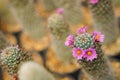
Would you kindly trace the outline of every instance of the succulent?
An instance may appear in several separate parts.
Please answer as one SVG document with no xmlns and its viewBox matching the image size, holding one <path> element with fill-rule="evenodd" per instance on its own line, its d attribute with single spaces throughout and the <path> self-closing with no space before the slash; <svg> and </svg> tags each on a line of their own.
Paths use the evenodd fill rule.
<svg viewBox="0 0 120 80">
<path fill-rule="evenodd" d="M 10 8 L 17 18 L 25 31 L 26 31 L 28 35 L 34 39 L 38 40 L 42 38 L 43 38 L 44 35 L 45 37 L 47 30 L 45 28 L 45 23 L 43 18 L 42 20 L 42 17 L 37 14 L 37 11 L 35 9 L 35 5 L 32 1 L 34 0 L 9 0 L 9 2 Z"/>
<path fill-rule="evenodd" d="M 20 67 L 18 72 L 18 76 L 19 80 L 55 80 L 54 76 L 50 73 L 41 65 L 34 61 L 30 61 L 23 63 Z"/>
<path fill-rule="evenodd" d="M 85 33 L 86 34 L 77 35 L 79 36 L 75 37 L 75 40 L 74 45 L 77 47 L 81 47 L 83 49 L 87 49 L 93 45 L 93 36 L 91 34 Z"/>
<path fill-rule="evenodd" d="M 3 67 L 3 68 L 7 69 L 8 73 L 13 76 L 16 74 L 17 74 L 19 66 L 23 63 L 27 61 L 31 60 L 30 54 L 29 56 L 27 53 L 20 49 L 16 46 L 9 46 L 7 47 L 3 50 L 2 51 L 0 55 L 0 60 Z"/>
<path fill-rule="evenodd" d="M 56 14 L 51 15 L 48 20 L 48 26 L 50 30 L 51 34 L 52 45 L 56 55 L 58 58 L 59 59 L 65 63 L 69 63 L 72 59 L 71 52 L 70 48 L 64 46 L 64 40 L 66 40 L 66 38 L 69 34 L 70 32 L 68 24 L 66 23 L 62 14 L 54 13 Z"/>
<path fill-rule="evenodd" d="M 71 44 L 66 46 L 71 46 L 72 44 L 72 47 L 73 57 L 77 59 L 79 64 L 81 65 L 84 72 L 88 77 L 91 80 L 115 80 L 115 77 L 112 69 L 110 65 L 109 61 L 102 51 L 101 46 L 101 42 L 103 42 L 104 36 L 104 35 L 99 32 L 96 32 L 95 30 L 95 32 L 91 34 L 86 32 L 87 30 L 86 26 L 81 28 L 77 31 L 77 35 L 74 36 L 73 44 L 70 43 L 70 38 L 67 42 L 69 41 L 69 44 Z M 88 44 L 89 42 L 89 46 Z M 76 45 L 77 43 L 77 47 Z"/>
<path fill-rule="evenodd" d="M 99 2 L 94 3 L 90 2 L 89 5 L 90 3 L 89 8 L 90 6 L 90 11 L 91 11 L 94 22 L 93 26 L 96 31 L 100 31 L 101 32 L 106 36 L 105 39 L 104 44 L 108 45 L 109 44 L 110 44 L 116 40 L 118 36 L 119 32 L 118 26 L 114 11 L 113 7 L 112 0 L 94 0 Z M 87 0 L 89 1 L 91 0 Z"/>
<path fill-rule="evenodd" d="M 79 23 L 81 22 L 83 18 L 80 4 L 80 0 L 61 0 L 58 2 L 57 0 L 53 0 L 57 7 L 62 8 L 64 9 L 64 13 L 66 21 L 71 25 L 81 24 Z"/>
</svg>

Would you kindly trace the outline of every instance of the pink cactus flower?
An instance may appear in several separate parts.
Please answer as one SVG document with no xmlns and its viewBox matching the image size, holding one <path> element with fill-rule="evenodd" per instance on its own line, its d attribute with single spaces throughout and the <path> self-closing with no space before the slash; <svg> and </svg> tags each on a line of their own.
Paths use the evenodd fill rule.
<svg viewBox="0 0 120 80">
<path fill-rule="evenodd" d="M 85 54 L 85 52 L 80 48 L 73 48 L 72 51 L 73 55 L 72 53 L 73 57 L 74 57 L 78 59 L 79 60 L 81 60 Z"/>
<path fill-rule="evenodd" d="M 63 8 L 58 8 L 56 11 L 56 13 L 61 14 L 63 14 L 64 10 Z"/>
<path fill-rule="evenodd" d="M 67 38 L 66 42 L 65 40 L 65 45 L 68 46 L 69 46 L 73 47 L 74 43 L 74 36 L 70 34 Z"/>
<path fill-rule="evenodd" d="M 90 3 L 92 4 L 96 4 L 100 1 L 98 0 L 90 0 Z"/>
<path fill-rule="evenodd" d="M 78 34 L 85 33 L 87 30 L 87 26 L 82 26 L 84 27 L 79 28 L 77 32 Z"/>
<path fill-rule="evenodd" d="M 103 42 L 104 40 L 104 35 L 100 33 L 102 32 L 100 32 L 94 31 L 96 32 L 93 32 L 95 42 L 96 41 Z"/>
<path fill-rule="evenodd" d="M 86 61 L 91 61 L 96 58 L 97 58 L 97 55 L 95 49 L 91 48 L 90 48 L 86 50 L 85 51 L 84 59 L 85 58 L 88 60 Z"/>
</svg>

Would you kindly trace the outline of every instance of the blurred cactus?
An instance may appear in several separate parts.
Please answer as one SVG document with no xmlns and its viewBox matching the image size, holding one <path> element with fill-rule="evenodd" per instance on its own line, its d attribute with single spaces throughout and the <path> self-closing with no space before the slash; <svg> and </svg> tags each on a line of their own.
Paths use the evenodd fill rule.
<svg viewBox="0 0 120 80">
<path fill-rule="evenodd" d="M 115 5 L 115 6 L 120 7 L 120 0 L 115 0 L 113 1 Z"/>
<path fill-rule="evenodd" d="M 79 24 L 81 23 L 79 22 L 82 22 L 83 17 L 80 4 L 80 0 L 62 0 L 58 1 L 56 0 L 52 0 L 55 2 L 56 6 L 60 8 L 64 8 L 64 14 L 66 19 L 68 23 L 72 25 Z"/>
<path fill-rule="evenodd" d="M 4 48 L 8 46 L 8 42 L 4 34 L 0 31 L 0 48 Z"/>
<path fill-rule="evenodd" d="M 4 0 L 0 0 L 0 29 L 2 27 L 6 27 L 2 25 L 7 25 L 8 23 L 9 27 L 11 27 L 12 29 L 15 28 L 16 23 L 17 25 L 17 21 L 11 12 L 8 8 L 8 6 L 6 4 Z"/>
<path fill-rule="evenodd" d="M 18 76 L 19 80 L 55 80 L 53 76 L 48 72 L 44 69 L 44 67 L 35 62 L 31 61 L 29 61 L 24 63 L 23 63 L 20 68 L 18 72 Z"/>
<path fill-rule="evenodd" d="M 105 36 L 105 42 L 103 43 L 108 44 L 110 44 L 117 39 L 119 32 L 119 31 L 116 18 L 115 17 L 114 10 L 113 9 L 112 0 L 99 0 L 98 3 L 94 4 L 90 3 L 90 8 L 93 18 L 94 22 L 94 26 L 95 30 L 102 32 L 104 35 L 105 33 L 106 38 Z"/>
<path fill-rule="evenodd" d="M 69 54 L 71 54 L 71 50 L 68 48 L 64 46 L 64 41 L 65 41 L 67 36 L 68 36 L 70 32 L 68 24 L 64 21 L 64 19 L 63 15 L 55 13 L 56 14 L 51 15 L 48 20 L 48 26 L 50 30 L 51 34 L 51 36 L 53 47 L 58 58 L 59 59 L 62 61 L 66 63 L 68 63 L 72 60 L 72 56 Z"/>
<path fill-rule="evenodd" d="M 45 10 L 45 11 L 50 12 L 54 11 L 56 8 L 56 6 L 52 0 L 35 0 L 38 1 L 40 4 L 41 2 L 41 4 Z"/>
<path fill-rule="evenodd" d="M 7 69 L 8 73 L 12 76 L 16 75 L 18 71 L 19 66 L 24 62 L 27 61 L 31 60 L 30 56 L 22 50 L 20 50 L 17 46 L 13 47 L 15 46 L 10 46 L 8 47 L 7 47 L 3 50 L 2 51 L 0 55 L 1 59 L 0 57 L 1 61 L 1 63 L 4 69 Z"/>
<path fill-rule="evenodd" d="M 95 32 L 92 34 L 87 33 L 87 31 L 85 30 L 87 30 L 86 26 L 81 28 L 80 28 L 77 33 L 78 34 L 74 36 L 74 40 L 72 50 L 73 54 L 73 58 L 74 56 L 78 61 L 81 66 L 82 66 L 83 70 L 90 80 L 115 80 L 115 78 L 112 70 L 110 66 L 109 62 L 107 58 L 103 53 L 101 47 L 101 43 L 99 42 L 103 42 L 104 36 L 104 35 L 99 32 Z"/>
<path fill-rule="evenodd" d="M 15 15 L 19 20 L 19 21 L 27 33 L 33 38 L 37 40 L 43 38 L 41 37 L 45 36 L 47 31 L 46 31 L 45 27 L 45 23 L 42 18 L 38 15 L 35 9 L 35 7 L 33 1 L 34 0 L 9 0 L 11 7 L 11 9 Z"/>
</svg>

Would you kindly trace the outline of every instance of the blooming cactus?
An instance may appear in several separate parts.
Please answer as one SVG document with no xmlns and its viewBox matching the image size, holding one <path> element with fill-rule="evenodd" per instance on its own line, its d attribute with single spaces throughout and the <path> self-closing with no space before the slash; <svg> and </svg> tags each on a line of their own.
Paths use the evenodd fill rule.
<svg viewBox="0 0 120 80">
<path fill-rule="evenodd" d="M 87 33 L 87 26 L 85 26 L 79 29 L 78 30 L 76 35 L 75 36 L 71 35 L 69 36 L 68 37 L 67 41 L 64 42 L 67 43 L 66 47 L 67 46 L 68 46 L 72 47 L 73 57 L 76 58 L 83 68 L 84 72 L 87 73 L 87 74 L 89 77 L 90 78 L 93 80 L 115 80 L 114 77 L 113 73 L 110 67 L 109 62 L 103 53 L 101 49 L 101 47 L 100 43 L 103 42 L 104 38 L 104 35 L 101 33 L 96 31 L 91 34 L 89 33 Z M 72 36 L 72 45 L 71 42 L 71 36 Z M 68 44 L 69 43 L 69 45 Z"/>
</svg>

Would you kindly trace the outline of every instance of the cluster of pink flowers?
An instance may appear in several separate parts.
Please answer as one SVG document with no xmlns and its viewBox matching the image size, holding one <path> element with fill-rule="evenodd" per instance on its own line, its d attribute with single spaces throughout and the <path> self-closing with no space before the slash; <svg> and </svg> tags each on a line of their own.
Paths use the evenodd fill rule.
<svg viewBox="0 0 120 80">
<path fill-rule="evenodd" d="M 95 4 L 99 2 L 99 0 L 90 0 L 90 1 L 91 4 Z"/>
<path fill-rule="evenodd" d="M 65 40 L 65 45 L 67 46 L 71 46 L 72 47 L 72 51 L 73 55 L 72 53 L 73 57 L 74 57 L 79 60 L 84 59 L 82 58 L 86 58 L 87 61 L 91 61 L 96 58 L 97 58 L 97 54 L 95 49 L 92 47 L 88 48 L 90 49 L 83 50 L 82 48 L 78 47 L 74 47 L 74 43 L 75 37 L 74 36 L 70 34 L 67 38 L 66 42 Z M 93 32 L 94 41 L 101 42 L 103 42 L 104 38 L 104 35 L 99 32 L 95 31 L 96 32 Z M 87 32 L 87 26 L 85 26 L 83 27 L 79 29 L 78 28 L 77 35 L 82 34 Z"/>
</svg>

